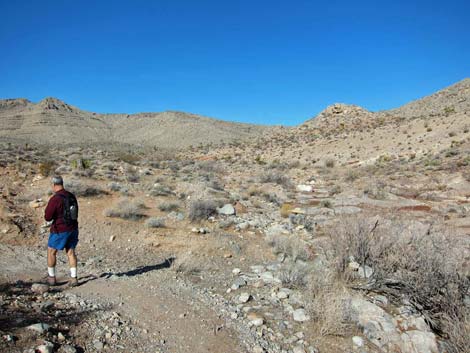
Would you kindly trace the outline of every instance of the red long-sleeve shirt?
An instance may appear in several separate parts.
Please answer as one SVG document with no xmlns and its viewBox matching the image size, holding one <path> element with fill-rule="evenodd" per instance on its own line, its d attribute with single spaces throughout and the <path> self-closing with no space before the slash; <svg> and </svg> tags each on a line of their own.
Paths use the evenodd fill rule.
<svg viewBox="0 0 470 353">
<path fill-rule="evenodd" d="M 60 233 L 74 230 L 78 228 L 78 222 L 74 221 L 69 225 L 65 224 L 64 217 L 64 198 L 56 194 L 60 194 L 67 195 L 69 192 L 63 189 L 54 194 L 50 199 L 46 207 L 45 212 L 45 220 L 49 222 L 53 220 L 54 221 L 50 228 L 51 233 Z"/>
</svg>

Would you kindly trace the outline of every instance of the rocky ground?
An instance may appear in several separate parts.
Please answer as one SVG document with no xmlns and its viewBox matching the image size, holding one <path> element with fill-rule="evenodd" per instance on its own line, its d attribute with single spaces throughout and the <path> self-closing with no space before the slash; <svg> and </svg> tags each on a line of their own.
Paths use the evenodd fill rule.
<svg viewBox="0 0 470 353">
<path fill-rule="evenodd" d="M 211 161 L 194 151 L 169 160 L 154 154 L 143 157 L 80 149 L 53 152 L 30 147 L 3 146 L 0 181 L 2 186 L 0 259 L 2 284 L 0 302 L 1 352 L 296 352 L 463 352 L 468 342 L 469 295 L 468 288 L 470 220 L 469 216 L 470 180 L 467 171 L 468 141 L 464 140 L 450 150 L 409 160 L 380 160 L 373 165 L 304 164 L 252 159 L 248 164 L 240 159 L 225 159 L 223 147 Z M 50 193 L 47 173 L 62 173 L 69 189 L 77 194 L 80 202 L 79 287 L 68 289 L 66 260 L 62 255 L 58 268 L 63 285 L 50 288 L 40 284 L 45 274 L 47 231 L 41 216 Z"/>
</svg>

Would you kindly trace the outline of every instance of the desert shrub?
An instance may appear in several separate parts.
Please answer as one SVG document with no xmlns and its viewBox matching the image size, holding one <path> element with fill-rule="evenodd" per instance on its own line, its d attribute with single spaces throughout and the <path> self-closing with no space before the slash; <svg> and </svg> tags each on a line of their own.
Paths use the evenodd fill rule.
<svg viewBox="0 0 470 353">
<path fill-rule="evenodd" d="M 125 219 L 136 220 L 143 218 L 145 215 L 143 211 L 145 209 L 145 205 L 139 201 L 131 201 L 128 199 L 123 199 L 117 203 L 114 207 L 106 209 L 103 214 L 107 217 L 113 217 Z"/>
<path fill-rule="evenodd" d="M 300 214 L 289 214 L 289 219 L 292 225 L 299 226 L 303 226 L 305 230 L 309 231 L 313 231 L 315 228 L 315 222 L 312 217 L 306 215 Z"/>
<path fill-rule="evenodd" d="M 364 190 L 364 194 L 365 194 L 369 197 L 378 200 L 384 200 L 388 198 L 387 192 L 384 190 L 384 186 L 382 185 L 377 185 L 375 186 L 369 186 Z"/>
<path fill-rule="evenodd" d="M 71 161 L 71 167 L 74 169 L 87 169 L 91 168 L 92 164 L 91 160 L 87 159 L 78 158 Z"/>
<path fill-rule="evenodd" d="M 189 251 L 180 255 L 176 257 L 172 267 L 176 272 L 191 275 L 195 275 L 201 272 L 206 271 L 211 268 L 210 267 L 206 258 L 204 258 L 200 252 L 196 250 L 197 251 Z"/>
<path fill-rule="evenodd" d="M 257 196 L 262 195 L 263 191 L 260 189 L 253 186 L 251 186 L 249 187 L 247 192 L 249 196 Z"/>
<path fill-rule="evenodd" d="M 279 272 L 279 278 L 284 286 L 290 288 L 299 288 L 304 287 L 307 283 L 307 276 L 310 271 L 306 264 L 290 261 L 284 264 Z"/>
<path fill-rule="evenodd" d="M 212 215 L 216 214 L 218 205 L 215 201 L 209 200 L 196 200 L 191 203 L 189 207 L 189 212 L 188 216 L 191 221 L 197 221 L 206 219 Z"/>
<path fill-rule="evenodd" d="M 130 168 L 126 170 L 124 175 L 125 175 L 126 180 L 131 183 L 135 183 L 139 182 L 140 178 L 140 176 L 137 171 Z"/>
<path fill-rule="evenodd" d="M 119 183 L 113 182 L 112 182 L 108 184 L 108 188 L 112 191 L 120 191 L 122 187 Z"/>
<path fill-rule="evenodd" d="M 462 252 L 466 248 L 455 238 L 438 231 L 419 232 L 415 230 L 407 230 L 400 224 L 386 224 L 372 223 L 364 219 L 350 218 L 332 230 L 330 236 L 333 244 L 332 251 L 334 255 L 337 272 L 341 275 L 345 273 L 350 260 L 353 259 L 361 265 L 370 266 L 373 270 L 372 277 L 366 288 L 389 294 L 390 298 L 405 298 L 421 313 L 432 328 L 448 336 L 454 335 L 453 340 L 457 343 L 449 342 L 454 347 L 464 337 L 456 337 L 455 331 L 449 332 L 448 322 L 453 322 L 461 328 L 461 333 L 470 336 L 469 320 L 470 308 L 464 301 L 470 290 L 470 279 L 464 262 L 465 258 Z"/>
<path fill-rule="evenodd" d="M 322 336 L 330 335 L 341 336 L 345 335 L 351 331 L 352 327 L 351 312 L 350 308 L 351 298 L 346 288 L 335 278 L 335 274 L 328 268 L 323 265 L 311 271 L 308 279 L 307 304 L 307 308 L 312 319 L 318 328 L 318 332 Z"/>
<path fill-rule="evenodd" d="M 333 168 L 335 165 L 335 160 L 331 158 L 327 159 L 325 161 L 325 167 L 329 168 Z"/>
<path fill-rule="evenodd" d="M 273 254 L 279 254 L 283 253 L 294 262 L 298 260 L 307 261 L 310 257 L 310 253 L 306 244 L 306 243 L 299 239 L 294 236 L 288 236 L 280 234 L 275 234 L 267 237 L 267 242 L 273 249 Z"/>
<path fill-rule="evenodd" d="M 281 217 L 285 218 L 289 217 L 289 216 L 294 208 L 294 205 L 290 203 L 283 203 L 280 208 L 280 213 Z"/>
<path fill-rule="evenodd" d="M 275 204 L 279 206 L 281 203 L 281 202 L 275 193 L 263 192 L 262 197 L 268 202 L 274 203 Z"/>
<path fill-rule="evenodd" d="M 79 197 L 88 197 L 95 196 L 103 194 L 106 194 L 106 191 L 94 186 L 86 184 L 78 180 L 71 180 L 67 182 L 66 181 L 64 186 L 66 189 L 74 194 Z"/>
<path fill-rule="evenodd" d="M 359 175 L 357 171 L 353 170 L 348 170 L 345 177 L 345 181 L 350 182 L 352 182 L 358 179 Z"/>
<path fill-rule="evenodd" d="M 331 195 L 335 195 L 341 193 L 342 191 L 342 189 L 340 185 L 334 185 L 331 189 L 330 191 Z"/>
<path fill-rule="evenodd" d="M 52 173 L 55 169 L 55 163 L 52 161 L 44 161 L 39 164 L 39 174 L 41 174 L 43 176 L 48 176 L 52 174 Z"/>
<path fill-rule="evenodd" d="M 197 167 L 198 167 L 199 170 L 210 173 L 219 173 L 223 171 L 223 168 L 218 162 L 214 161 L 202 161 L 204 162 L 200 162 Z"/>
<path fill-rule="evenodd" d="M 162 218 L 154 217 L 152 217 L 146 220 L 148 221 L 145 222 L 145 226 L 149 228 L 161 228 L 165 227 L 165 220 Z"/>
<path fill-rule="evenodd" d="M 224 190 L 224 186 L 223 185 L 220 181 L 216 179 L 213 179 L 209 181 L 208 186 L 211 188 L 215 190 L 222 191 Z"/>
<path fill-rule="evenodd" d="M 275 160 L 267 166 L 267 168 L 272 169 L 285 170 L 289 167 L 287 163 L 283 163 L 278 160 Z"/>
<path fill-rule="evenodd" d="M 260 182 L 263 183 L 273 183 L 286 187 L 291 187 L 292 183 L 290 179 L 286 176 L 282 174 L 275 172 L 270 172 L 263 174 L 260 178 Z"/>
<path fill-rule="evenodd" d="M 135 164 L 141 160 L 141 158 L 139 155 L 131 153 L 121 152 L 119 153 L 117 153 L 116 158 L 121 161 L 130 164 Z"/>
<path fill-rule="evenodd" d="M 322 200 L 319 205 L 320 207 L 327 208 L 331 208 L 333 207 L 333 203 L 329 200 Z"/>
<path fill-rule="evenodd" d="M 178 203 L 170 202 L 163 202 L 165 203 L 161 203 L 158 207 L 160 211 L 166 212 L 175 211 L 179 209 L 180 207 Z"/>
<path fill-rule="evenodd" d="M 449 106 L 444 108 L 444 112 L 447 116 L 448 115 L 452 113 L 455 113 L 456 112 L 454 107 L 453 106 Z"/>
<path fill-rule="evenodd" d="M 159 184 L 154 184 L 149 193 L 150 196 L 155 196 L 153 197 L 160 196 L 169 196 L 174 194 L 173 190 L 169 187 L 165 185 Z"/>
</svg>

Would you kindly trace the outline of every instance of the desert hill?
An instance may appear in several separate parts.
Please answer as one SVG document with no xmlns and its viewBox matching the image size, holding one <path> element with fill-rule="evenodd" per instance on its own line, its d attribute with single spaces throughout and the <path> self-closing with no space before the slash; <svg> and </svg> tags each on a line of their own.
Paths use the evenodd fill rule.
<svg viewBox="0 0 470 353">
<path fill-rule="evenodd" d="M 372 112 L 355 105 L 337 103 L 330 106 L 313 118 L 294 128 L 285 128 L 228 122 L 189 113 L 170 111 L 155 113 L 121 114 L 100 114 L 79 109 L 56 98 L 46 98 L 36 104 L 24 98 L 0 100 L 0 138 L 13 142 L 64 145 L 92 145 L 102 147 L 137 146 L 160 148 L 184 148 L 192 146 L 230 143 L 236 141 L 242 141 L 247 144 L 257 144 L 261 141 L 308 139 L 312 136 L 329 136 L 333 134 L 349 134 L 354 131 L 371 135 L 372 130 L 405 124 L 417 124 L 416 120 L 427 119 L 427 131 L 432 118 L 446 123 L 455 119 L 457 126 L 467 120 L 470 109 L 470 80 L 468 78 L 426 97 L 416 100 L 398 108 L 386 111 Z"/>
<path fill-rule="evenodd" d="M 237 140 L 255 137 L 269 131 L 270 127 L 228 122 L 182 112 L 168 111 L 156 113 L 122 114 L 100 114 L 81 110 L 55 98 L 47 98 L 35 104 L 25 99 L 12 99 L 0 100 L 0 138 L 11 141 L 52 145 L 88 145 L 105 146 L 138 145 L 162 148 L 178 148 Z"/>
</svg>

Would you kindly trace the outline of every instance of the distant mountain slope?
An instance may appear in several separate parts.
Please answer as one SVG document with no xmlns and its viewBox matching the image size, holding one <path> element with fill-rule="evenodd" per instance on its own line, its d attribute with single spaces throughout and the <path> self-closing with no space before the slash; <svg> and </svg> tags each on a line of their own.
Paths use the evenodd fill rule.
<svg viewBox="0 0 470 353">
<path fill-rule="evenodd" d="M 182 148 L 191 146 L 226 143 L 237 140 L 254 141 L 261 137 L 266 141 L 298 135 L 313 136 L 362 131 L 370 132 L 380 127 L 392 125 L 398 126 L 405 121 L 421 118 L 426 119 L 436 117 L 446 119 L 451 116 L 464 121 L 470 116 L 470 80 L 468 78 L 433 94 L 409 103 L 399 108 L 386 111 L 372 112 L 355 105 L 337 104 L 328 107 L 315 117 L 294 128 L 283 128 L 228 122 L 188 113 L 169 111 L 157 113 L 121 114 L 100 114 L 84 111 L 55 98 L 47 98 L 35 104 L 23 98 L 0 100 L 0 139 L 25 143 L 80 145 L 91 145 L 102 148 L 120 145 L 137 145 L 161 148 Z"/>
<path fill-rule="evenodd" d="M 226 142 L 257 137 L 267 132 L 273 128 L 262 126 L 228 122 L 187 113 L 170 111 L 159 113 L 119 114 L 98 114 L 81 110 L 55 98 L 47 98 L 35 104 L 23 99 L 16 99 L 0 100 L 0 138 L 12 141 L 28 143 L 77 145 L 92 144 L 105 147 L 115 145 L 138 145 L 162 148 L 179 148 L 194 145 Z"/>
<path fill-rule="evenodd" d="M 401 116 L 407 118 L 425 116 L 430 116 L 447 115 L 455 113 L 459 113 L 470 112 L 470 78 L 467 78 L 458 82 L 433 94 L 406 104 L 398 108 L 386 111 L 388 114 Z"/>
<path fill-rule="evenodd" d="M 315 117 L 306 121 L 298 127 L 300 130 L 311 129 L 316 129 L 323 132 L 341 131 L 354 130 L 368 128 L 375 128 L 384 124 L 397 123 L 401 121 L 416 118 L 426 118 L 470 113 L 470 79 L 467 78 L 455 84 L 441 90 L 431 95 L 411 102 L 401 107 L 390 110 L 375 112 L 371 112 L 359 106 L 339 103 L 329 106 Z"/>
</svg>

